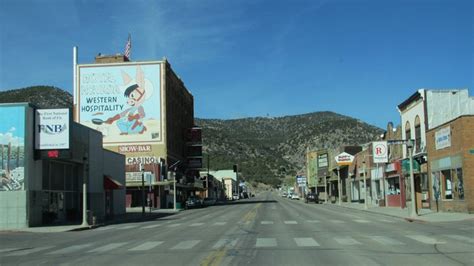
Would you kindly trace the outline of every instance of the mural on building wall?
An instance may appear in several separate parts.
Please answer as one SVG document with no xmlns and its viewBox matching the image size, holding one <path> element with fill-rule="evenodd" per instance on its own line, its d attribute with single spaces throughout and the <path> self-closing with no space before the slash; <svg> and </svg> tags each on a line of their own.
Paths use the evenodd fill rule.
<svg viewBox="0 0 474 266">
<path fill-rule="evenodd" d="M 144 143 L 154 143 L 161 142 L 162 138 L 161 124 L 160 63 L 151 63 L 135 64 L 105 65 L 80 65 L 78 73 L 78 91 L 79 99 L 77 108 L 78 110 L 80 123 L 102 132 L 104 146 L 111 146 Z"/>
<path fill-rule="evenodd" d="M 0 186 L 0 191 L 7 191 L 24 190 L 24 180 L 25 176 L 24 172 L 25 154 L 25 107 L 21 106 L 2 106 L 0 109 L 0 172 L 1 179 Z"/>
</svg>

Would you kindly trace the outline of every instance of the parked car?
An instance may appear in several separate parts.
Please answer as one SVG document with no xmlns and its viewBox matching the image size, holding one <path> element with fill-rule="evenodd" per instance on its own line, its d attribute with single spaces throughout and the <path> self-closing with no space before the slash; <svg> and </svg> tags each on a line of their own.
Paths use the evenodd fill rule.
<svg viewBox="0 0 474 266">
<path fill-rule="evenodd" d="M 291 199 L 294 200 L 299 200 L 300 199 L 298 195 L 299 194 L 292 194 Z"/>
<path fill-rule="evenodd" d="M 282 197 L 288 197 L 288 193 L 284 192 L 282 195 Z"/>
<path fill-rule="evenodd" d="M 191 196 L 186 200 L 185 205 L 185 206 L 187 209 L 192 208 L 198 208 L 203 207 L 203 203 L 200 198 L 199 198 L 195 196 Z"/>
<path fill-rule="evenodd" d="M 318 195 L 315 193 L 308 193 L 305 198 L 305 202 L 307 203 L 312 202 L 319 203 Z"/>
<path fill-rule="evenodd" d="M 233 194 L 232 199 L 235 200 L 239 200 L 240 198 L 238 194 Z"/>
<path fill-rule="evenodd" d="M 203 205 L 206 206 L 212 206 L 216 204 L 216 199 L 214 198 L 205 198 L 203 201 Z"/>
<path fill-rule="evenodd" d="M 247 192 L 242 192 L 242 198 L 245 199 L 249 198 L 249 196 Z"/>
</svg>

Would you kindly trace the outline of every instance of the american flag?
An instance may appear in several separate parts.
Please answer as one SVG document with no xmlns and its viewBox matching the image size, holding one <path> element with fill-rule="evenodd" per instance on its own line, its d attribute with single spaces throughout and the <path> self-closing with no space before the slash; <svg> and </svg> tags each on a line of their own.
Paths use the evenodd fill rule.
<svg viewBox="0 0 474 266">
<path fill-rule="evenodd" d="M 130 59 L 131 49 L 131 35 L 129 34 L 127 42 L 125 46 L 125 50 L 124 54 L 127 59 Z"/>
</svg>

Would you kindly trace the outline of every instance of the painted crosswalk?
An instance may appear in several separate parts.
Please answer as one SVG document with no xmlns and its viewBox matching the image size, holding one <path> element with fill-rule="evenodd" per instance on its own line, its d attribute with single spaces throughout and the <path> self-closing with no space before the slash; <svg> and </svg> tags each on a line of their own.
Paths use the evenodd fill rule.
<svg viewBox="0 0 474 266">
<path fill-rule="evenodd" d="M 48 253 L 46 254 L 52 255 L 56 255 L 73 253 L 83 250 L 92 246 L 92 244 L 90 243 L 88 244 L 74 245 L 57 250 Z"/>
<path fill-rule="evenodd" d="M 148 241 L 144 243 L 137 246 L 133 248 L 129 249 L 129 251 L 145 251 L 150 250 L 162 244 L 164 242 L 162 241 Z"/>
<path fill-rule="evenodd" d="M 147 251 L 156 249 L 173 251 L 186 250 L 190 250 L 199 246 L 216 250 L 223 248 L 230 249 L 237 249 L 240 242 L 240 246 L 252 243 L 255 248 L 276 248 L 280 246 L 287 248 L 333 248 L 337 246 L 347 247 L 368 245 L 384 246 L 388 248 L 393 246 L 406 247 L 414 241 L 428 245 L 454 243 L 462 242 L 472 246 L 474 239 L 468 236 L 449 234 L 434 237 L 430 235 L 407 235 L 338 235 L 329 237 L 321 236 L 305 237 L 303 236 L 291 238 L 279 236 L 275 237 L 241 238 L 243 239 L 229 237 L 218 239 L 213 242 L 200 239 L 186 240 L 176 241 L 163 239 L 151 241 L 111 242 L 113 243 L 96 242 L 66 246 L 16 247 L 1 247 L 0 254 L 5 257 L 12 256 L 22 256 L 38 254 L 42 254 L 46 256 L 61 256 L 80 253 L 85 254 L 101 254 L 115 251 L 135 253 L 142 251 Z"/>
<path fill-rule="evenodd" d="M 317 242 L 312 238 L 294 238 L 294 240 L 296 243 L 298 247 L 313 247 L 320 246 L 318 242 Z"/>
<path fill-rule="evenodd" d="M 107 252 L 122 246 L 126 245 L 129 242 L 120 242 L 116 243 L 112 243 L 99 247 L 96 248 L 89 251 L 87 252 L 90 253 L 102 253 Z"/>
<path fill-rule="evenodd" d="M 426 244 L 446 244 L 446 242 L 442 241 L 440 241 L 432 237 L 430 237 L 422 235 L 407 235 L 406 237 L 410 238 L 416 241 Z"/>
<path fill-rule="evenodd" d="M 277 246 L 277 242 L 275 238 L 257 238 L 256 241 L 256 245 L 254 245 L 258 248 L 267 247 L 275 247 Z"/>
<path fill-rule="evenodd" d="M 215 243 L 212 248 L 213 249 L 219 249 L 224 247 L 230 249 L 235 247 L 237 243 L 237 239 L 221 239 Z"/>
<path fill-rule="evenodd" d="M 116 230 L 139 229 L 150 229 L 162 227 L 178 227 L 182 225 L 191 227 L 212 226 L 222 226 L 231 225 L 236 222 L 230 222 L 224 221 L 218 221 L 208 224 L 203 222 L 183 223 L 173 223 L 169 222 L 148 224 L 140 226 L 139 224 L 116 226 L 118 225 L 110 226 L 104 226 L 95 230 L 99 231 Z M 352 222 L 362 224 L 381 223 L 394 223 L 394 221 L 384 219 L 368 220 L 362 219 L 344 220 L 340 220 L 335 219 L 326 221 L 316 220 L 302 220 L 298 221 L 294 220 L 285 220 L 281 221 L 275 220 L 276 221 L 270 220 L 257 221 L 262 225 L 271 225 L 284 224 L 288 225 L 311 224 L 319 224 L 327 222 L 331 224 L 343 224 Z M 251 224 L 251 221 L 240 221 L 236 223 L 242 225 L 247 225 Z"/>
<path fill-rule="evenodd" d="M 171 250 L 183 250 L 190 249 L 197 245 L 202 240 L 185 240 L 187 241 L 183 241 L 172 247 Z"/>
</svg>

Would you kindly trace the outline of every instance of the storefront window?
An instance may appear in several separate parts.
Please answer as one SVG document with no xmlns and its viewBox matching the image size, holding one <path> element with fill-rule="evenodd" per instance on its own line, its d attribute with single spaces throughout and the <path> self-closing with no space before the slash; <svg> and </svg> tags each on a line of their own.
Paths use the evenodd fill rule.
<svg viewBox="0 0 474 266">
<path fill-rule="evenodd" d="M 387 179 L 388 183 L 388 195 L 396 195 L 400 194 L 400 186 L 399 177 L 395 177 L 393 178 L 389 178 Z"/>
<path fill-rule="evenodd" d="M 441 172 L 443 179 L 444 199 L 453 199 L 453 182 L 451 172 L 451 170 L 443 170 Z"/>
<path fill-rule="evenodd" d="M 433 190 L 433 194 L 437 200 L 440 198 L 441 191 L 440 190 L 440 172 L 433 172 L 432 175 Z"/>
<path fill-rule="evenodd" d="M 457 198 L 460 200 L 464 200 L 464 190 L 463 177 L 462 168 L 455 169 L 457 178 L 455 186 L 455 190 L 458 196 Z"/>
</svg>

